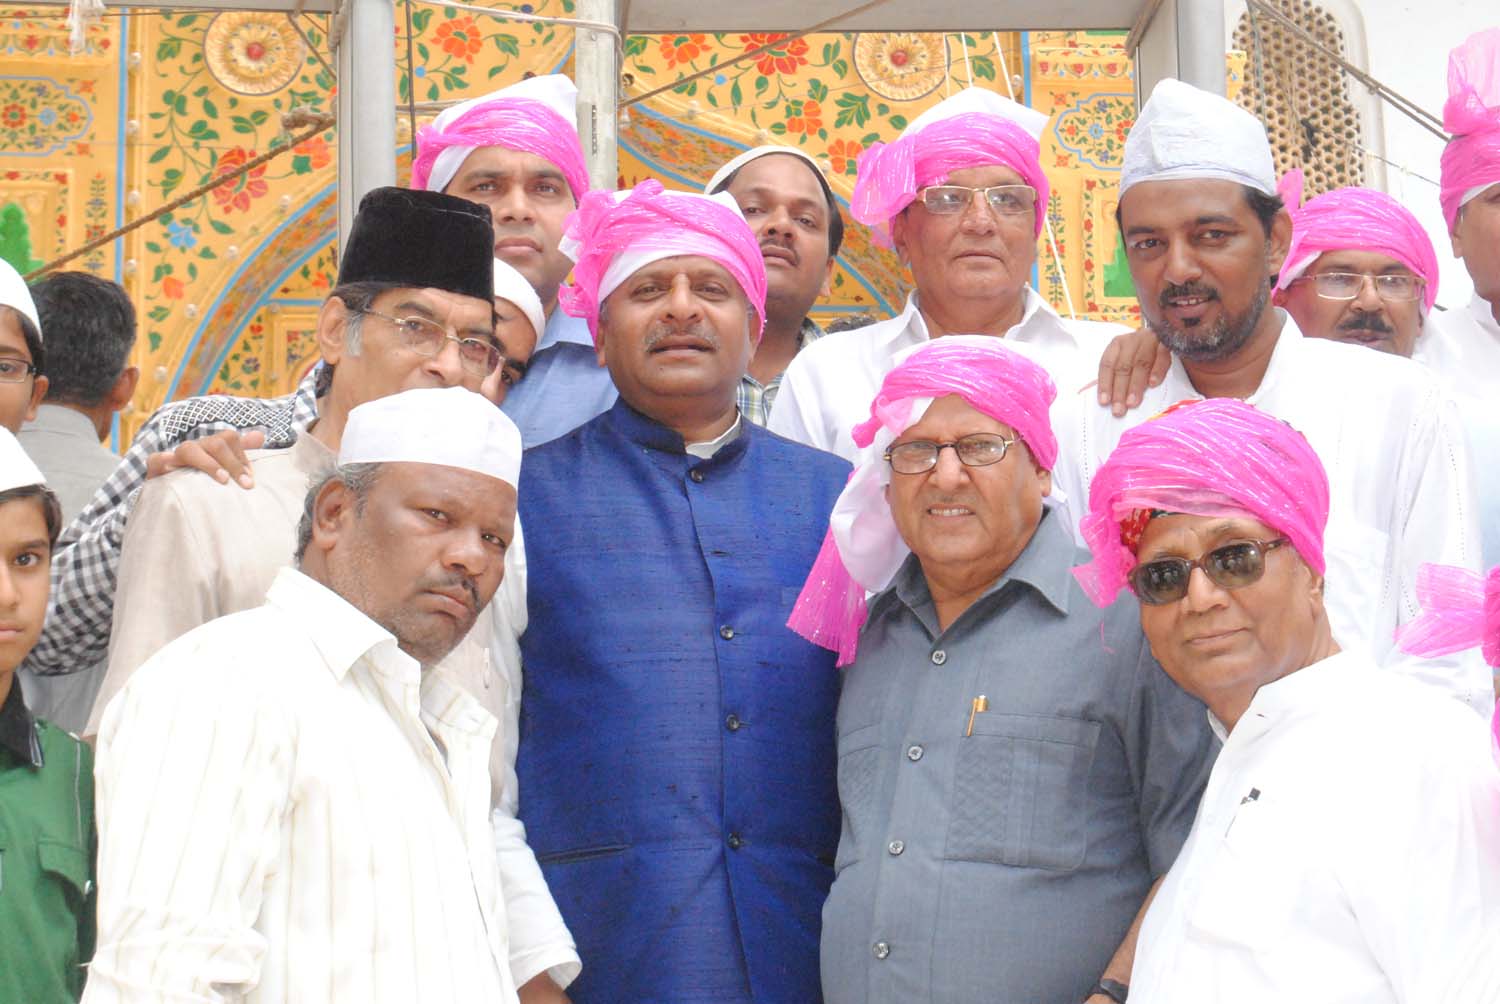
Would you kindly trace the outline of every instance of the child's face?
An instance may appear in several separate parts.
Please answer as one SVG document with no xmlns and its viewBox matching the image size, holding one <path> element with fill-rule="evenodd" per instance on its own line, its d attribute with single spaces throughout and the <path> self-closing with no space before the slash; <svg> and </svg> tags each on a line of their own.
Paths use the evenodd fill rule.
<svg viewBox="0 0 1500 1004">
<path fill-rule="evenodd" d="M 0 503 L 0 673 L 7 673 L 17 668 L 37 641 L 44 623 L 50 584 L 50 548 L 42 498 L 31 497 Z"/>
</svg>

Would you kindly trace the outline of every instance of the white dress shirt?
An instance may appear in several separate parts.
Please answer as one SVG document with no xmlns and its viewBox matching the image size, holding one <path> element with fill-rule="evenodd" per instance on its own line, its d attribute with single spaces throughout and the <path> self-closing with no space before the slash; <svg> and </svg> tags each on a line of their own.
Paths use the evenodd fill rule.
<svg viewBox="0 0 1500 1004">
<path fill-rule="evenodd" d="M 1492 305 L 1476 293 L 1465 308 L 1429 313 L 1425 331 L 1418 340 L 1413 358 L 1426 364 L 1458 394 L 1492 404 L 1500 394 L 1500 322 L 1495 318 Z"/>
<path fill-rule="evenodd" d="M 1413 681 L 1378 671 L 1368 654 L 1347 650 L 1260 688 L 1224 744 L 1211 773 L 1191 834 L 1152 903 L 1141 929 L 1130 986 L 1132 1004 L 1490 1004 L 1500 1001 L 1500 775 L 1492 759 L 1486 722 Z"/>
<path fill-rule="evenodd" d="M 1476 498 L 1463 432 L 1454 403 L 1431 373 L 1409 360 L 1326 339 L 1305 338 L 1290 317 L 1278 309 L 1284 325 L 1261 384 L 1247 402 L 1289 423 L 1307 437 L 1326 469 L 1332 495 L 1325 541 L 1328 610 L 1337 642 L 1367 647 L 1380 663 L 1447 690 L 1487 716 L 1494 700 L 1490 673 L 1477 650 L 1428 661 L 1402 654 L 1394 645 L 1394 629 L 1418 615 L 1417 570 L 1426 561 L 1480 569 L 1480 539 Z M 1175 358 L 1163 384 L 1146 392 L 1143 403 L 1120 419 L 1096 404 L 1093 394 L 1077 395 L 1073 408 L 1054 418 L 1061 453 L 1053 478 L 1069 500 L 1075 527 L 1084 513 L 1091 479 L 1127 430 L 1183 399 L 1201 399 L 1180 360 Z"/>
<path fill-rule="evenodd" d="M 899 353 L 928 340 L 930 336 L 914 292 L 898 316 L 860 328 L 824 336 L 800 351 L 787 368 L 767 426 L 770 431 L 857 462 L 859 454 L 849 434 L 854 426 L 866 420 L 881 383 Z M 1119 324 L 1063 319 L 1028 285 L 1021 320 L 1004 335 L 1007 342 L 1025 344 L 1057 383 L 1059 401 L 1096 378 L 1099 359 L 1113 336 L 1131 330 Z"/>
<path fill-rule="evenodd" d="M 488 757 L 496 721 L 441 668 L 424 670 L 383 629 L 332 591 L 290 567 L 278 573 L 263 606 L 212 621 L 172 643 L 137 672 L 107 711 L 101 728 L 96 775 L 99 828 L 99 937 L 84 998 L 90 1004 L 118 1001 L 387 1002 L 514 1002 L 516 998 L 491 834 Z"/>
</svg>

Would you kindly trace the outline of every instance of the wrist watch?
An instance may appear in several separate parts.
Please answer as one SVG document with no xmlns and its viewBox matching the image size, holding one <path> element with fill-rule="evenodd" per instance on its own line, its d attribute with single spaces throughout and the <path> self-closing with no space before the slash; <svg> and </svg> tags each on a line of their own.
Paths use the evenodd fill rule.
<svg viewBox="0 0 1500 1004">
<path fill-rule="evenodd" d="M 1089 996 L 1103 995 L 1117 1004 L 1126 1004 L 1129 988 L 1127 984 L 1107 978 L 1101 978 L 1090 991 Z"/>
</svg>

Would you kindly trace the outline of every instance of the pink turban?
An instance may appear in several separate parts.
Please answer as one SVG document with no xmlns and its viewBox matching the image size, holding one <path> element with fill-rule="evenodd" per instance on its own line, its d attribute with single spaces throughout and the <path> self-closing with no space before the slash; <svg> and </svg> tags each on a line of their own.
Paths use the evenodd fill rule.
<svg viewBox="0 0 1500 1004">
<path fill-rule="evenodd" d="M 853 428 L 852 440 L 866 452 L 834 507 L 827 536 L 787 624 L 803 638 L 839 653 L 838 666 L 850 664 L 856 653 L 858 636 L 867 616 L 865 594 L 886 588 L 910 552 L 897 529 L 884 493 L 892 472 L 882 455 L 891 442 L 919 421 L 934 399 L 957 394 L 977 410 L 1012 428 L 1041 467 L 1050 470 L 1057 461 L 1058 445 L 1049 421 L 1049 408 L 1057 393 L 1050 377 L 1040 365 L 993 336 L 950 335 L 912 349 L 887 375 L 871 407 L 871 418 Z"/>
<path fill-rule="evenodd" d="M 1444 128 L 1454 135 L 1442 154 L 1440 200 L 1445 219 L 1451 232 L 1462 204 L 1484 189 L 1500 181 L 1500 27 L 1475 33 L 1450 54 L 1448 72 L 1449 96 L 1444 108 Z"/>
<path fill-rule="evenodd" d="M 740 285 L 757 317 L 754 335 L 757 343 L 764 323 L 767 280 L 763 258 L 757 239 L 731 196 L 665 191 L 659 181 L 647 179 L 628 192 L 588 192 L 569 216 L 560 249 L 575 261 L 572 284 L 561 288 L 558 302 L 569 315 L 585 318 L 597 344 L 599 306 L 625 279 L 650 263 L 677 256 L 703 256 L 721 264 Z"/>
<path fill-rule="evenodd" d="M 1430 311 L 1438 293 L 1439 269 L 1434 247 L 1425 229 L 1412 213 L 1388 195 L 1370 189 L 1355 187 L 1342 188 L 1319 196 L 1298 207 L 1302 189 L 1302 172 L 1294 170 L 1282 179 L 1281 192 L 1291 212 L 1294 226 L 1292 242 L 1276 288 L 1285 290 L 1291 282 L 1302 275 L 1322 253 L 1333 251 L 1373 252 L 1389 256 L 1425 280 L 1423 302 Z"/>
<path fill-rule="evenodd" d="M 918 117 L 893 143 L 875 143 L 859 157 L 856 185 L 850 205 L 853 218 L 872 228 L 878 244 L 890 247 L 888 222 L 912 202 L 921 188 L 947 183 L 951 171 L 997 164 L 1013 169 L 1036 193 L 1035 234 L 1042 233 L 1050 187 L 1039 161 L 1040 150 L 1038 137 L 1047 117 L 986 91 L 970 87 Z"/>
<path fill-rule="evenodd" d="M 1236 399 L 1211 399 L 1183 404 L 1126 432 L 1090 484 L 1088 510 L 1080 529 L 1094 559 L 1074 572 L 1089 598 L 1102 607 L 1114 601 L 1137 560 L 1122 540 L 1122 524 L 1139 509 L 1207 516 L 1255 518 L 1287 537 L 1305 562 L 1320 575 L 1325 572 L 1323 538 L 1329 511 L 1329 486 L 1322 462 L 1302 434 L 1284 422 Z"/>
<path fill-rule="evenodd" d="M 1500 565 L 1486 575 L 1464 568 L 1427 564 L 1418 569 L 1417 594 L 1423 611 L 1416 619 L 1398 628 L 1396 636 L 1398 647 L 1404 652 L 1425 657 L 1439 657 L 1478 646 L 1490 667 L 1500 668 Z M 1496 759 L 1500 763 L 1500 705 L 1496 706 L 1491 725 Z"/>
<path fill-rule="evenodd" d="M 576 99 L 576 87 L 561 74 L 531 78 L 489 96 L 477 98 L 445 110 L 432 125 L 417 130 L 417 152 L 412 165 L 412 187 L 441 191 L 447 187 L 470 152 L 483 147 L 501 147 L 535 155 L 555 166 L 564 176 L 576 201 L 589 189 L 588 171 L 574 121 L 573 103 Z"/>
</svg>

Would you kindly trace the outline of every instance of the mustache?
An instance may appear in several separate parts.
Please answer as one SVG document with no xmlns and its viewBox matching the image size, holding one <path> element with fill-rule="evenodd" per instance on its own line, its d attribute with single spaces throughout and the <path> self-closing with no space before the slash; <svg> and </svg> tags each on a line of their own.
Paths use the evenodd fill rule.
<svg viewBox="0 0 1500 1004">
<path fill-rule="evenodd" d="M 1373 313 L 1358 312 L 1338 325 L 1338 331 L 1366 331 L 1379 334 L 1394 334 L 1394 329 L 1381 314 Z"/>
<path fill-rule="evenodd" d="M 759 245 L 760 250 L 764 253 L 765 249 L 773 247 L 786 252 L 791 258 L 793 265 L 800 263 L 800 257 L 790 241 L 782 241 L 773 236 L 769 236 L 760 240 Z"/>
<path fill-rule="evenodd" d="M 715 331 L 707 323 L 699 322 L 688 325 L 677 325 L 662 323 L 653 326 L 646 335 L 643 341 L 643 350 L 649 353 L 665 342 L 678 338 L 689 337 L 704 341 L 713 351 L 720 348 L 721 340 Z"/>
<path fill-rule="evenodd" d="M 1218 294 L 1216 290 L 1205 285 L 1193 283 L 1195 284 L 1169 284 L 1164 288 L 1159 297 L 1159 306 L 1165 308 L 1169 305 L 1169 301 L 1180 298 L 1197 297 L 1208 299 L 1218 299 Z"/>
<path fill-rule="evenodd" d="M 416 583 L 417 591 L 460 589 L 468 596 L 470 610 L 477 612 L 480 607 L 479 594 L 477 584 L 473 578 L 456 570 L 425 576 Z"/>
</svg>

